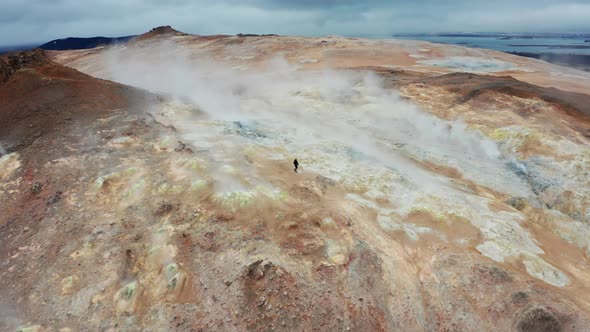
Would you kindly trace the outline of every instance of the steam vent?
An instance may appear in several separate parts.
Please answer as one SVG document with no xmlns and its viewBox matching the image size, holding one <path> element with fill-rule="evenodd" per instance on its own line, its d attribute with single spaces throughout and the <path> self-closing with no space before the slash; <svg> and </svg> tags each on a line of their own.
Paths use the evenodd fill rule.
<svg viewBox="0 0 590 332">
<path fill-rule="evenodd" d="M 0 57 L 0 331 L 590 331 L 590 76 L 584 72 L 502 52 L 418 41 L 241 34 L 206 36 L 186 34 L 169 27 L 160 27 L 124 42 L 84 50 L 11 52 Z M 296 173 L 292 167 L 295 157 L 300 164 Z"/>
</svg>

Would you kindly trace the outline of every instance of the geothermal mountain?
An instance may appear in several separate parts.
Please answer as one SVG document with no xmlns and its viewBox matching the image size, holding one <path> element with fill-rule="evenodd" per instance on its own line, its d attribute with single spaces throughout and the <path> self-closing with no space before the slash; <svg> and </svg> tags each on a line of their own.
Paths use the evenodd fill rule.
<svg viewBox="0 0 590 332">
<path fill-rule="evenodd" d="M 242 331 L 393 331 L 588 331 L 590 326 L 590 79 L 587 73 L 505 53 L 412 41 L 359 39 L 338 37 L 310 38 L 266 35 L 212 36 L 187 35 L 164 26 L 123 44 L 86 50 L 28 52 L 8 55 L 0 59 L 0 232 L 0 330 L 44 331 L 115 330 Z M 295 173 L 292 163 L 296 157 L 302 167 Z"/>
</svg>

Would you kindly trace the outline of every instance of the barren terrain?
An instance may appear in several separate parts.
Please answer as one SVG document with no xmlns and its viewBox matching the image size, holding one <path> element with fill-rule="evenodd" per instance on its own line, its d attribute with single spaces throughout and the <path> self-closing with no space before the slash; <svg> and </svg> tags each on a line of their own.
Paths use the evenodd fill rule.
<svg viewBox="0 0 590 332">
<path fill-rule="evenodd" d="M 161 27 L 123 45 L 75 51 L 34 51 L 0 58 L 0 300 L 0 330 L 148 330 L 413 331 L 586 331 L 590 324 L 590 74 L 500 52 L 408 41 L 268 36 L 196 36 Z M 303 168 L 296 174 L 291 166 L 296 157 Z"/>
</svg>

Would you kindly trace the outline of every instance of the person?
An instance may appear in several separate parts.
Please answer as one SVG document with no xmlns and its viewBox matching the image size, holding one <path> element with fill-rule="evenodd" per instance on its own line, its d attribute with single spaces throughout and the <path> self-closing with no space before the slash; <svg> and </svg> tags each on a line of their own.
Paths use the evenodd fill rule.
<svg viewBox="0 0 590 332">
<path fill-rule="evenodd" d="M 294 167 L 294 171 L 297 173 L 298 168 L 299 164 L 297 159 L 294 159 L 294 163 L 293 161 Z"/>
</svg>

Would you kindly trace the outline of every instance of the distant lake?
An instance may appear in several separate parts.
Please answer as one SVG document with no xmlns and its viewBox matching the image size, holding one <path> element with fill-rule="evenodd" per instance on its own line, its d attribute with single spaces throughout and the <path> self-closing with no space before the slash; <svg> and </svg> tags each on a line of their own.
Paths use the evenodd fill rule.
<svg viewBox="0 0 590 332">
<path fill-rule="evenodd" d="M 570 37 L 566 38 L 556 37 L 515 38 L 491 37 L 450 37 L 428 36 L 414 36 L 410 37 L 392 37 L 398 39 L 421 40 L 438 43 L 459 45 L 469 47 L 489 49 L 507 52 L 553 53 L 562 54 L 575 54 L 590 55 L 590 42 L 585 42 L 586 38 L 576 38 Z"/>
<path fill-rule="evenodd" d="M 34 48 L 38 46 L 38 44 L 30 45 L 31 44 L 27 45 L 23 45 L 7 46 L 0 46 L 0 54 L 9 52 L 26 50 Z"/>
</svg>

